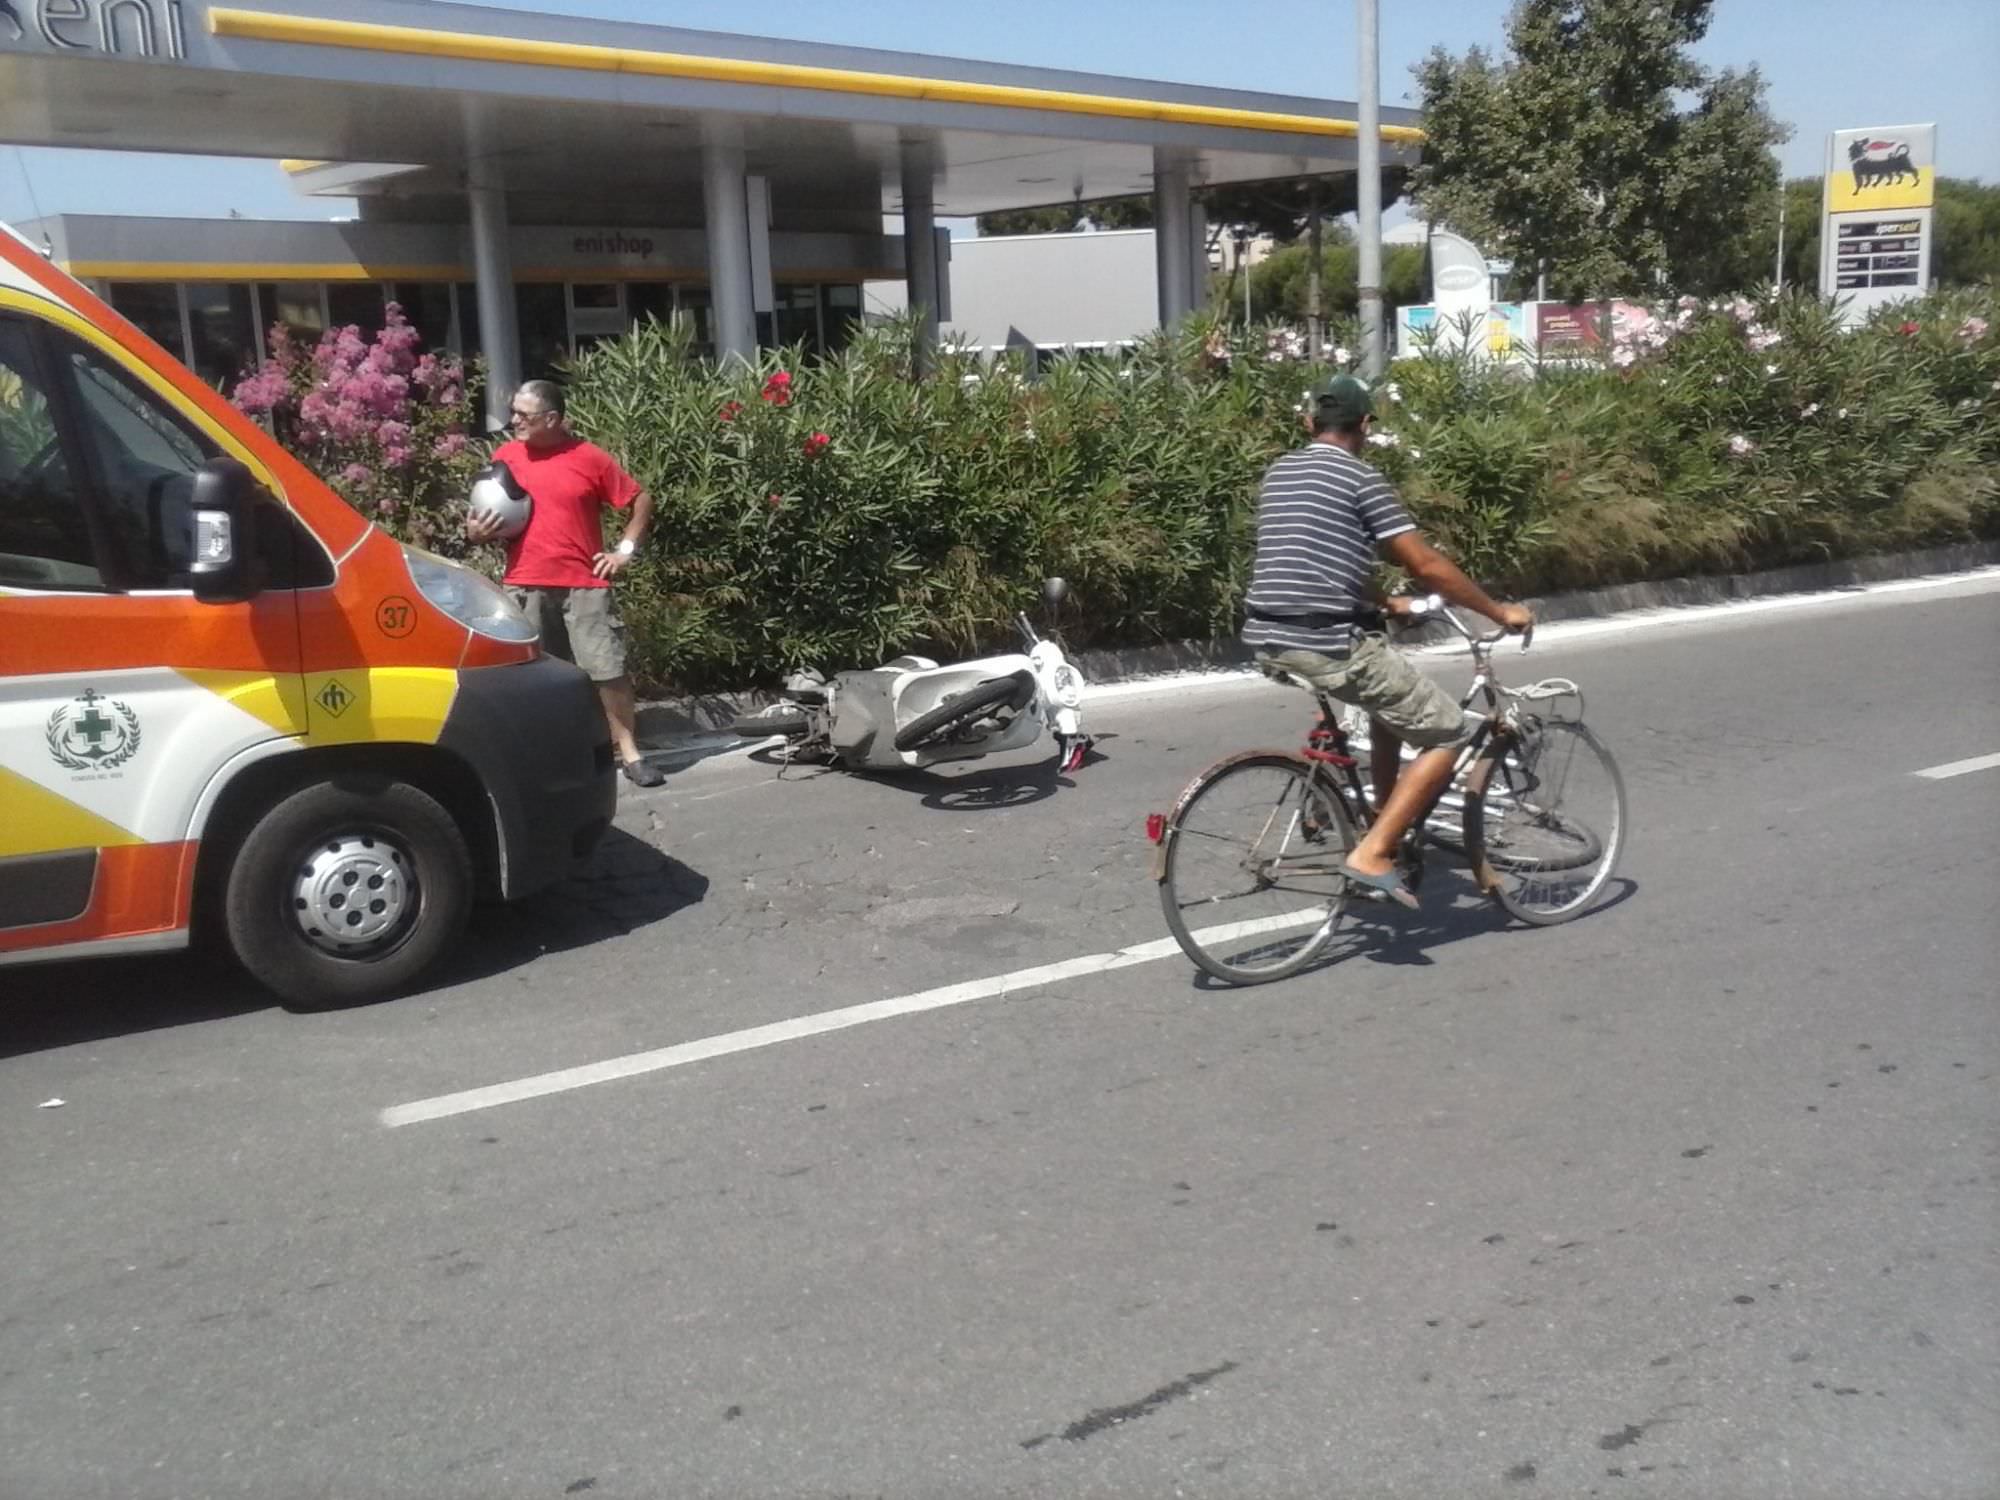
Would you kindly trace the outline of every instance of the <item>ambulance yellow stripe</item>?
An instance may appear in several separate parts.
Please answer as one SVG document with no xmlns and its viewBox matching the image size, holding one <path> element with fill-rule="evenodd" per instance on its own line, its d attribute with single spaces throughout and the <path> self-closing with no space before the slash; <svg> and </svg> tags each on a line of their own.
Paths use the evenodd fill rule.
<svg viewBox="0 0 2000 1500">
<path fill-rule="evenodd" d="M 0 857 L 74 849 L 132 845 L 144 842 L 138 836 L 0 766 Z"/>
<path fill-rule="evenodd" d="M 272 675 L 268 673 L 178 668 L 179 675 L 282 733 L 294 733 L 306 720 L 304 691 L 300 678 L 295 674 Z"/>
<path fill-rule="evenodd" d="M 395 667 L 342 669 L 306 675 L 305 692 L 309 745 L 391 742 L 436 743 L 456 696 L 457 672 L 453 668 Z"/>
</svg>

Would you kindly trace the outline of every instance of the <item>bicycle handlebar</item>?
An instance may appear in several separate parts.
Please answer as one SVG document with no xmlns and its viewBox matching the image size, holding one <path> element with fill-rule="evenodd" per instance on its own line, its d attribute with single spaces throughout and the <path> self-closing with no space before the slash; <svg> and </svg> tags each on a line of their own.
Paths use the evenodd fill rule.
<svg viewBox="0 0 2000 1500">
<path fill-rule="evenodd" d="M 1510 633 L 1503 628 L 1484 634 L 1477 634 L 1470 629 L 1449 609 L 1441 596 L 1434 593 L 1429 595 L 1410 598 L 1410 614 L 1419 617 L 1439 616 L 1453 627 L 1475 650 L 1488 652 Z M 1532 622 L 1522 633 L 1521 651 L 1525 654 L 1532 642 L 1535 627 Z"/>
</svg>

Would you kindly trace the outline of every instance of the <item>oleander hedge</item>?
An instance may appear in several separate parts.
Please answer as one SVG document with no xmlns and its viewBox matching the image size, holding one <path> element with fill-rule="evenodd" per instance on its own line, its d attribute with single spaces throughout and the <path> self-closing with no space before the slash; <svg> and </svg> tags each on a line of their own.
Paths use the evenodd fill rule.
<svg viewBox="0 0 2000 1500">
<path fill-rule="evenodd" d="M 910 648 L 949 656 L 1005 642 L 1012 611 L 1033 605 L 1046 574 L 1072 582 L 1071 645 L 1131 644 L 1232 634 L 1251 559 L 1256 479 L 1272 457 L 1300 440 L 1300 399 L 1323 370 L 1302 360 L 1298 335 L 1280 326 L 1236 331 L 1201 319 L 1119 357 L 1058 359 L 1040 370 L 948 347 L 915 379 L 909 323 L 870 328 L 842 353 L 817 362 L 786 350 L 724 368 L 691 357 L 684 328 L 654 322 L 584 354 L 570 371 L 572 424 L 619 457 L 658 501 L 657 529 L 620 588 L 642 688 L 686 691 L 772 682 L 793 665 L 863 666 Z M 1534 368 L 1494 366 L 1437 348 L 1395 363 L 1379 389 L 1376 461 L 1392 478 L 1427 534 L 1490 587 L 1512 594 L 1764 567 L 2000 535 L 2000 348 L 1992 288 L 1934 296 L 1843 333 L 1817 298 L 1798 295 L 1665 304 L 1652 327 L 1603 354 Z M 433 512 L 462 496 L 400 506 L 387 524 L 448 533 Z"/>
</svg>

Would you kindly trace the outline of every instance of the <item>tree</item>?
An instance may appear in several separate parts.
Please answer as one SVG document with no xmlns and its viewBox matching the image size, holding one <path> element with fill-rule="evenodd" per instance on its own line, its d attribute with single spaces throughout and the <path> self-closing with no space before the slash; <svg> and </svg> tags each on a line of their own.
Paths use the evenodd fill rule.
<svg viewBox="0 0 2000 1500">
<path fill-rule="evenodd" d="M 1151 196 L 1092 200 L 1077 197 L 1069 203 L 1040 208 L 998 211 L 977 217 L 980 236 L 1042 234 L 1075 232 L 1087 222 L 1096 230 L 1150 228 L 1154 221 Z"/>
<path fill-rule="evenodd" d="M 1357 201 L 1356 175 L 1351 172 L 1320 177 L 1213 186 L 1199 191 L 1210 227 L 1242 228 L 1287 244 L 1307 231 L 1311 193 L 1317 184 L 1321 214 L 1327 218 L 1355 212 Z M 1072 233 L 1087 222 L 1098 230 L 1152 227 L 1155 219 L 1150 195 L 1133 197 L 1091 200 L 1076 198 L 1068 203 L 1040 208 L 999 211 L 978 217 L 980 235 Z M 1383 170 L 1383 206 L 1386 211 L 1407 189 L 1408 169 L 1396 165 Z"/>
<path fill-rule="evenodd" d="M 1988 285 L 2000 281 L 2000 189 L 1969 178 L 1937 178 L 1931 268 L 1934 285 L 1944 287 Z M 1786 287 L 1818 288 L 1824 185 L 1819 177 L 1789 179 L 1783 186 L 1785 206 L 1784 251 Z M 1754 214 L 1747 250 L 1747 270 L 1737 285 L 1746 286 L 1771 279 L 1777 252 L 1776 195 Z"/>
<path fill-rule="evenodd" d="M 1304 321 L 1310 302 L 1310 250 L 1300 242 L 1275 251 L 1252 269 L 1250 276 L 1252 319 L 1279 318 L 1295 322 Z M 1359 248 L 1344 224 L 1329 226 L 1329 242 L 1322 255 L 1321 270 L 1328 321 L 1348 321 L 1359 317 Z M 1386 246 L 1383 261 L 1384 304 L 1391 308 L 1419 303 L 1425 299 L 1424 252 L 1422 246 Z"/>
<path fill-rule="evenodd" d="M 1417 66 L 1428 138 L 1414 187 L 1426 215 L 1515 260 L 1526 276 L 1543 266 L 1556 297 L 1655 293 L 1665 284 L 1696 293 L 1732 289 L 1748 271 L 1752 214 L 1760 203 L 1774 208 L 1780 174 L 1773 149 L 1790 135 L 1765 106 L 1766 86 L 1757 68 L 1711 72 L 1689 50 L 1707 32 L 1713 0 L 1520 0 L 1508 18 L 1508 59 L 1499 62 L 1477 47 L 1458 59 L 1440 47 Z"/>
</svg>

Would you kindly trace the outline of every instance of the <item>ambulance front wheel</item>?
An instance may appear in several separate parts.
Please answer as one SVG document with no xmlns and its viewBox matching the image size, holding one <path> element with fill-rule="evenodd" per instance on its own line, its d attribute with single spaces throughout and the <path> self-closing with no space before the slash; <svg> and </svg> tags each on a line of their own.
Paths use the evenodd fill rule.
<svg viewBox="0 0 2000 1500">
<path fill-rule="evenodd" d="M 381 998 L 403 990 L 433 965 L 462 933 L 474 897 L 474 867 L 464 838 L 452 816 L 431 796 L 414 786 L 380 775 L 351 775 L 306 787 L 280 801 L 252 827 L 230 869 L 223 903 L 230 948 L 253 977 L 298 1009 L 320 1009 Z"/>
</svg>

